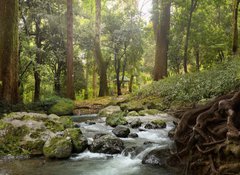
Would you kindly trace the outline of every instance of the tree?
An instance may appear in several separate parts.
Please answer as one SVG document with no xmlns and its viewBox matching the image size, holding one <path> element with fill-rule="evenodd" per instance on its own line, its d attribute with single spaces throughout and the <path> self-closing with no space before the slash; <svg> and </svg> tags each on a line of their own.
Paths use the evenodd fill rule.
<svg viewBox="0 0 240 175">
<path fill-rule="evenodd" d="M 160 23 L 159 20 L 159 11 L 158 13 L 159 5 L 158 0 L 153 0 L 153 22 L 155 37 L 156 42 L 155 55 L 155 62 L 153 75 L 153 79 L 156 81 L 162 79 L 167 76 L 167 69 L 168 47 L 169 39 L 168 41 L 170 26 L 170 13 L 171 1 L 169 0 L 165 1 L 161 1 L 160 8 L 161 6 L 160 17 Z"/>
<path fill-rule="evenodd" d="M 189 10 L 189 14 L 187 24 L 187 28 L 185 41 L 184 50 L 184 55 L 183 59 L 184 63 L 183 62 L 184 68 L 184 72 L 187 73 L 188 71 L 187 66 L 188 54 L 188 50 L 189 42 L 190 32 L 192 20 L 192 15 L 194 11 L 196 8 L 198 0 L 191 0 L 191 5 Z"/>
<path fill-rule="evenodd" d="M 95 58 L 98 66 L 100 79 L 99 88 L 99 96 L 104 96 L 108 95 L 108 91 L 107 76 L 107 66 L 105 61 L 103 58 L 101 51 L 100 39 L 101 33 L 100 31 L 101 27 L 101 0 L 95 0 L 96 11 L 95 26 L 95 37 L 94 46 Z"/>
<path fill-rule="evenodd" d="M 18 4 L 18 0 L 1 0 L 0 3 L 0 100 L 10 104 L 16 104 L 18 101 L 18 8 L 19 10 Z"/>
<path fill-rule="evenodd" d="M 238 0 L 233 0 L 233 36 L 232 51 L 233 55 L 236 55 L 238 50 L 238 9 L 240 1 Z"/>
<path fill-rule="evenodd" d="M 72 4 L 72 0 L 67 0 L 67 62 L 67 88 L 66 93 L 67 97 L 71 99 L 75 99 L 74 88 L 74 80 L 73 63 L 73 17 Z"/>
</svg>

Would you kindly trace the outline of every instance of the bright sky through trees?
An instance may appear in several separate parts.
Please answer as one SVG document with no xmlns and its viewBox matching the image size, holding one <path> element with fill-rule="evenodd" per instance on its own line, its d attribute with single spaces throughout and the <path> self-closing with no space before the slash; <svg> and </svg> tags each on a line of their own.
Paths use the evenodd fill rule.
<svg viewBox="0 0 240 175">
<path fill-rule="evenodd" d="M 144 19 L 147 21 L 149 21 L 151 18 L 152 0 L 139 0 L 138 3 L 138 7 L 141 13 L 141 15 L 143 18 Z"/>
</svg>

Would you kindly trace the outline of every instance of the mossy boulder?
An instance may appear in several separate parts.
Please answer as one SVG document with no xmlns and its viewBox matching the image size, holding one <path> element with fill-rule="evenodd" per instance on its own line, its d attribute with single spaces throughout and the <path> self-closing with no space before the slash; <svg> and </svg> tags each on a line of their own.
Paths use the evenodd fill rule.
<svg viewBox="0 0 240 175">
<path fill-rule="evenodd" d="M 129 116 L 139 116 L 139 113 L 135 111 L 131 111 L 126 115 Z"/>
<path fill-rule="evenodd" d="M 55 114 L 60 116 L 67 115 L 71 115 L 73 112 L 75 106 L 73 101 L 69 99 L 66 99 L 62 98 L 58 100 L 57 101 L 54 105 L 49 108 L 51 109 L 48 109 L 48 113 L 51 114 Z"/>
<path fill-rule="evenodd" d="M 99 111 L 98 116 L 101 117 L 107 117 L 111 116 L 115 114 L 122 113 L 122 111 L 120 107 L 118 106 L 109 106 Z"/>
<path fill-rule="evenodd" d="M 154 120 L 146 124 L 145 127 L 147 129 L 159 129 L 166 128 L 167 124 L 166 126 L 166 122 L 160 119 L 156 119 L 158 120 Z"/>
<path fill-rule="evenodd" d="M 43 155 L 43 146 L 49 137 L 53 136 L 57 132 L 61 132 L 65 130 L 65 128 L 69 127 L 73 125 L 71 121 L 67 120 L 67 122 L 61 122 L 67 119 L 63 119 L 53 114 L 51 115 L 33 113 L 19 112 L 16 113 L 12 113 L 4 115 L 4 116 L 0 121 L 0 156 L 9 155 L 7 154 L 14 155 L 26 155 L 24 154 L 31 155 Z"/>
<path fill-rule="evenodd" d="M 71 139 L 70 137 L 66 137 L 58 135 L 56 135 L 54 136 L 49 138 L 46 143 L 45 143 L 43 148 L 43 152 L 45 156 L 45 157 L 50 158 L 65 159 L 70 157 L 71 156 L 72 148 L 72 144 Z"/>
<path fill-rule="evenodd" d="M 152 115 L 156 115 L 159 114 L 159 111 L 155 109 L 147 109 L 139 111 L 139 115 L 142 116 Z"/>
<path fill-rule="evenodd" d="M 127 120 L 125 119 L 127 118 L 125 118 L 123 113 L 117 113 L 115 114 L 114 114 L 106 118 L 106 124 L 111 126 L 114 127 L 118 126 L 119 125 L 124 125 L 128 124 Z"/>
<path fill-rule="evenodd" d="M 80 128 L 69 128 L 64 131 L 64 136 L 67 136 L 71 138 L 72 143 L 73 147 L 73 151 L 74 153 L 78 153 L 82 152 L 88 147 L 88 143 L 87 139 L 83 136 L 81 131 Z"/>
<path fill-rule="evenodd" d="M 141 101 L 133 101 L 126 103 L 122 103 L 120 106 L 123 111 L 137 111 L 137 112 L 141 110 L 145 109 L 145 107 L 142 103 Z"/>
</svg>

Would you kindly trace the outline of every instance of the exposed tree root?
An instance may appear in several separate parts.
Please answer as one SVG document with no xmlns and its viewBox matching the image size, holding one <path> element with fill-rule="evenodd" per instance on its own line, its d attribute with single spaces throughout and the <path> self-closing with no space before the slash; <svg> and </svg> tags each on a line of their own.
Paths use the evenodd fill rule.
<svg viewBox="0 0 240 175">
<path fill-rule="evenodd" d="M 186 166 L 183 174 L 206 175 L 204 174 L 213 175 L 240 173 L 240 165 L 239 161 L 240 155 L 240 92 L 235 92 L 218 98 L 206 105 L 192 109 L 182 114 L 181 119 L 175 131 L 174 139 L 177 147 L 177 153 L 173 156 L 181 160 L 177 160 Z"/>
</svg>

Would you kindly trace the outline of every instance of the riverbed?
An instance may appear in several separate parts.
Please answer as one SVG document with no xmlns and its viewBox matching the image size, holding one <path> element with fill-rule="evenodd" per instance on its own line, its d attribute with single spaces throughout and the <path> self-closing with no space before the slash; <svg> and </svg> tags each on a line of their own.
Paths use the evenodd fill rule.
<svg viewBox="0 0 240 175">
<path fill-rule="evenodd" d="M 85 152 L 78 154 L 74 154 L 67 160 L 47 160 L 43 157 L 24 160 L 0 160 L 0 175 L 76 175 L 174 175 L 175 173 L 165 167 L 146 165 L 142 164 L 143 157 L 150 151 L 157 148 L 165 149 L 171 147 L 173 143 L 168 137 L 168 133 L 174 126 L 172 122 L 172 118 L 165 114 L 160 115 L 140 117 L 141 121 L 145 122 L 155 119 L 162 119 L 167 121 L 167 127 L 164 129 L 152 129 L 141 131 L 138 129 L 131 129 L 131 133 L 137 133 L 139 138 L 122 138 L 126 148 L 138 147 L 139 151 L 135 152 L 134 155 L 129 153 L 124 152 L 121 154 L 113 155 L 96 153 L 92 153 L 87 150 Z M 80 127 L 84 135 L 90 144 L 93 140 L 93 136 L 98 133 L 103 133 L 112 134 L 112 127 L 105 125 L 105 118 L 98 118 L 94 115 L 88 117 L 86 122 L 86 116 L 83 116 L 82 121 L 80 117 L 74 116 L 78 121 L 77 125 Z M 131 121 L 138 117 L 127 117 L 128 121 Z"/>
</svg>

